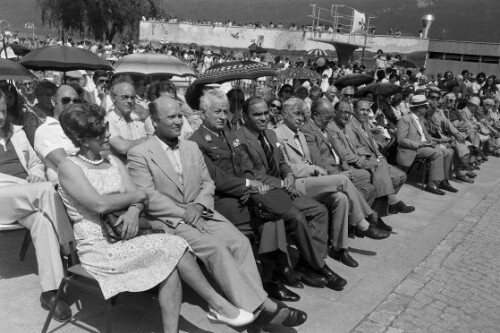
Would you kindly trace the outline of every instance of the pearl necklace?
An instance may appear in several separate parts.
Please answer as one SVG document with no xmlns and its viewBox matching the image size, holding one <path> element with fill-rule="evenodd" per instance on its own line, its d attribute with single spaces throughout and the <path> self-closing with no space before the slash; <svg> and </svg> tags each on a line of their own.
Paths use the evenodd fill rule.
<svg viewBox="0 0 500 333">
<path fill-rule="evenodd" d="M 78 157 L 84 161 L 88 163 L 96 166 L 101 164 L 105 161 L 104 160 L 101 156 L 101 159 L 97 160 L 91 160 L 80 154 L 78 154 Z"/>
</svg>

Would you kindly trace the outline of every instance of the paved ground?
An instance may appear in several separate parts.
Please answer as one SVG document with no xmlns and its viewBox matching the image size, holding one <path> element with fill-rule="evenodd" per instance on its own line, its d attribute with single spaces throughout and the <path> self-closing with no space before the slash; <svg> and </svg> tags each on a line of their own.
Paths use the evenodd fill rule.
<svg viewBox="0 0 500 333">
<path fill-rule="evenodd" d="M 425 260 L 418 265 L 376 309 L 353 330 L 354 333 L 371 332 L 500 332 L 500 257 L 498 253 L 500 246 L 500 186 L 491 191 L 429 255 Z"/>
<path fill-rule="evenodd" d="M 416 213 L 387 217 L 386 222 L 394 226 L 395 233 L 387 240 L 354 239 L 350 244 L 351 252 L 361 266 L 353 270 L 328 258 L 328 265 L 349 281 L 343 292 L 310 288 L 295 291 L 303 298 L 299 302 L 289 304 L 309 313 L 309 320 L 301 327 L 280 332 L 414 332 L 446 331 L 451 332 L 498 332 L 500 308 L 500 262 L 497 255 L 499 242 L 500 159 L 495 159 L 482 168 L 474 185 L 453 183 L 461 192 L 441 197 L 424 192 L 418 186 L 406 185 L 399 194 L 404 201 L 417 207 Z M 38 298 L 40 291 L 33 248 L 28 251 L 27 260 L 19 262 L 18 255 L 23 234 L 19 232 L 0 234 L 0 333 L 40 332 L 47 313 L 40 308 Z M 161 332 L 159 308 L 155 297 L 145 294 L 125 294 L 120 299 L 112 315 L 113 332 Z M 69 290 L 68 300 L 75 316 L 68 324 L 52 323 L 50 332 L 89 332 L 104 331 L 103 301 L 98 296 L 76 289 Z M 197 332 L 232 333 L 245 331 L 210 324 L 206 318 L 206 304 L 185 288 L 180 327 L 182 332 Z M 418 179 L 418 173 L 412 177 Z"/>
</svg>

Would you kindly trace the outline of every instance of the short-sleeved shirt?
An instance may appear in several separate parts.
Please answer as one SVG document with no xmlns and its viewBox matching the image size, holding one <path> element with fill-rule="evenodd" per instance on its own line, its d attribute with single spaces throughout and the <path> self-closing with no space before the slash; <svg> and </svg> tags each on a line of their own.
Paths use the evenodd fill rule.
<svg viewBox="0 0 500 333">
<path fill-rule="evenodd" d="M 48 160 L 46 158 L 48 154 L 57 149 L 62 148 L 68 156 L 75 155 L 77 154 L 79 150 L 65 134 L 58 120 L 52 117 L 48 116 L 43 124 L 42 124 L 37 128 L 35 133 L 34 148 L 37 153 L 43 160 L 47 168 L 47 178 L 51 181 L 57 181 L 57 167 Z"/>
<path fill-rule="evenodd" d="M 131 121 L 127 121 L 121 116 L 119 116 L 116 112 L 112 111 L 106 115 L 106 120 L 108 121 L 109 125 L 110 138 L 116 137 L 120 137 L 127 140 L 135 140 L 143 138 L 150 136 L 154 133 L 154 129 L 150 116 L 143 121 L 135 119 L 131 119 Z"/>
</svg>

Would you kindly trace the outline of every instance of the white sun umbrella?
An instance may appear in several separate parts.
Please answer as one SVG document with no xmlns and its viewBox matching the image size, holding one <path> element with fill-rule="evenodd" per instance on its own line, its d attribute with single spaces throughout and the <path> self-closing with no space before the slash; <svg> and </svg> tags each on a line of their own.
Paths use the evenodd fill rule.
<svg viewBox="0 0 500 333">
<path fill-rule="evenodd" d="M 153 76 L 159 75 L 162 76 L 177 76 L 181 77 L 192 76 L 196 76 L 193 70 L 179 59 L 173 56 L 157 53 L 140 53 L 136 54 L 131 54 L 118 59 L 114 65 L 115 70 L 114 74 L 125 74 Z"/>
</svg>

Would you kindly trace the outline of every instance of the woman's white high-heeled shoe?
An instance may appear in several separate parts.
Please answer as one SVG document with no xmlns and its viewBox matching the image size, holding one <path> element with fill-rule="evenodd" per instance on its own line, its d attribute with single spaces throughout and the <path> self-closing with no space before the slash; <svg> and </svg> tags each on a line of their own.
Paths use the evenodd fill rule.
<svg viewBox="0 0 500 333">
<path fill-rule="evenodd" d="M 241 309 L 239 309 L 239 315 L 235 318 L 231 319 L 223 316 L 213 309 L 210 308 L 209 313 L 207 313 L 207 316 L 210 321 L 214 323 L 223 324 L 234 327 L 239 327 L 247 325 L 254 321 L 254 315 L 251 313 Z"/>
</svg>

